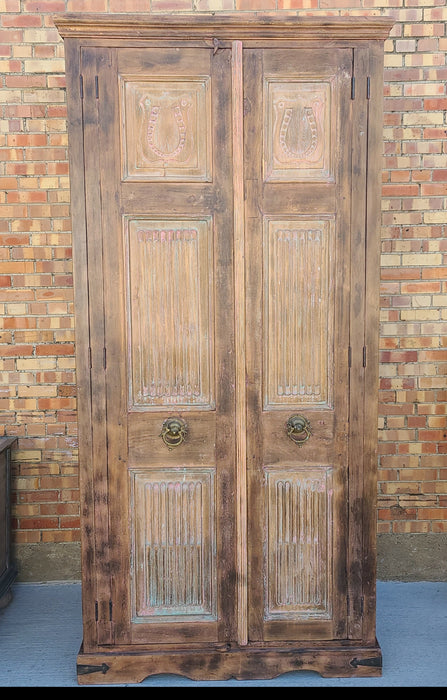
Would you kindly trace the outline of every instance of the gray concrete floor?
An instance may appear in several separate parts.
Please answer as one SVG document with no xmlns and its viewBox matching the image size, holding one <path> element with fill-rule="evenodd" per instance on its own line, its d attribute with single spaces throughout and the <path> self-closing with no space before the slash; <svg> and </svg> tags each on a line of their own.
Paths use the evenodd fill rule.
<svg viewBox="0 0 447 700">
<path fill-rule="evenodd" d="M 147 678 L 141 684 L 106 687 L 158 688 L 163 687 L 238 687 L 331 687 L 336 688 L 359 687 L 447 687 L 447 582 L 419 582 L 411 583 L 379 581 L 377 587 L 377 635 L 383 654 L 383 674 L 380 678 L 362 679 L 324 679 L 314 672 L 303 671 L 285 674 L 272 680 L 252 681 L 199 682 L 172 675 L 160 675 Z M 20 583 L 14 585 L 12 602 L 0 612 L 0 687 L 78 687 L 76 677 L 76 657 L 82 638 L 81 609 L 81 588 L 79 583 L 65 583 L 35 584 Z"/>
</svg>

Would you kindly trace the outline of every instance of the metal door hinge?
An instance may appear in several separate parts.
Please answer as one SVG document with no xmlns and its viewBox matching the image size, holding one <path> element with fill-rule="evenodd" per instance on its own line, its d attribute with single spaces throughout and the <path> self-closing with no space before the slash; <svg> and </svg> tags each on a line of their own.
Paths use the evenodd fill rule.
<svg viewBox="0 0 447 700">
<path fill-rule="evenodd" d="M 92 352 L 91 347 L 88 347 L 88 365 L 89 369 L 92 369 Z"/>
<path fill-rule="evenodd" d="M 351 368 L 352 362 L 352 350 L 351 346 L 348 346 L 348 368 Z"/>
<path fill-rule="evenodd" d="M 79 77 L 80 85 L 80 96 L 81 100 L 84 99 L 84 83 L 83 76 L 81 73 Z M 95 76 L 95 95 L 98 100 L 99 98 L 99 80 L 98 76 Z"/>
<path fill-rule="evenodd" d="M 352 75 L 351 80 L 351 99 L 354 100 L 356 96 L 356 79 L 354 75 Z M 371 96 L 371 83 L 369 75 L 366 80 L 366 98 L 369 100 Z"/>
<path fill-rule="evenodd" d="M 213 55 L 215 55 L 219 50 L 223 48 L 219 39 L 215 37 L 213 39 Z"/>
<path fill-rule="evenodd" d="M 362 666 L 377 667 L 382 668 L 382 659 L 381 655 L 378 656 L 369 658 L 361 659 L 355 658 L 350 661 L 350 665 L 355 668 Z"/>
<path fill-rule="evenodd" d="M 107 368 L 107 358 L 106 349 L 104 346 L 103 351 L 103 365 L 105 371 Z"/>
<path fill-rule="evenodd" d="M 363 616 L 364 612 L 364 596 L 361 596 L 359 601 L 360 605 L 360 615 Z M 351 613 L 351 600 L 349 595 L 346 599 L 347 603 L 347 607 L 348 615 L 352 614 Z M 355 603 L 354 605 L 354 610 L 355 608 Z"/>
<path fill-rule="evenodd" d="M 112 600 L 109 600 L 109 621 L 113 621 L 113 604 Z M 95 601 L 95 621 L 98 622 L 99 618 L 99 606 L 98 601 Z"/>
<path fill-rule="evenodd" d="M 366 367 L 367 362 L 366 355 L 366 346 L 363 346 L 363 367 Z"/>
<path fill-rule="evenodd" d="M 96 665 L 78 664 L 77 667 L 77 675 L 84 675 L 101 672 L 99 673 L 106 674 L 110 667 L 104 663 L 100 665 Z"/>
</svg>

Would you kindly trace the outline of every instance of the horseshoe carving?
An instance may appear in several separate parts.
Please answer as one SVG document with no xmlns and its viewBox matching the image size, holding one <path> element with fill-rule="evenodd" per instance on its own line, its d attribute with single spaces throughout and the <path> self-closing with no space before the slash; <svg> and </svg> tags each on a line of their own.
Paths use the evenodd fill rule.
<svg viewBox="0 0 447 700">
<path fill-rule="evenodd" d="M 287 133 L 293 113 L 292 108 L 285 108 L 280 130 L 280 145 L 285 154 L 289 157 L 297 157 L 301 159 L 309 159 L 316 150 L 318 137 L 316 119 L 312 107 L 304 107 L 304 119 L 307 123 L 310 137 L 303 147 L 301 143 L 301 139 L 298 139 L 296 149 L 287 145 Z"/>
<path fill-rule="evenodd" d="M 186 127 L 182 110 L 186 109 L 188 106 L 186 99 L 163 109 L 160 105 L 153 105 L 150 109 L 147 128 L 147 146 L 153 154 L 164 161 L 171 161 L 177 158 L 184 149 L 186 142 Z M 163 150 L 156 145 L 156 134 L 157 126 L 161 112 L 173 112 L 173 121 L 177 128 L 178 134 L 178 139 L 177 144 L 171 151 Z M 139 105 L 144 109 L 146 105 L 150 107 L 150 100 L 147 98 L 142 98 Z"/>
<path fill-rule="evenodd" d="M 282 111 L 279 115 L 279 125 L 278 136 L 279 146 L 283 155 L 287 160 L 304 160 L 309 162 L 318 159 L 321 145 L 321 128 L 319 122 L 321 116 L 320 112 L 322 106 L 320 100 L 315 100 L 311 106 L 288 106 L 282 101 L 278 103 L 278 109 Z M 294 138 L 290 135 L 291 126 L 293 126 L 292 119 L 297 125 L 297 133 Z"/>
</svg>

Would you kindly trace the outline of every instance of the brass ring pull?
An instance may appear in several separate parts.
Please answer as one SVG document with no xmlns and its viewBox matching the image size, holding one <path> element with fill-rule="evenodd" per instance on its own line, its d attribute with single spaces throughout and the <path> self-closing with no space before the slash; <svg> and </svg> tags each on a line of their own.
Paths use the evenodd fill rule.
<svg viewBox="0 0 447 700">
<path fill-rule="evenodd" d="M 187 433 L 187 425 L 181 418 L 169 418 L 164 421 L 160 435 L 160 436 L 168 449 L 172 449 L 178 446 L 186 439 Z"/>
<path fill-rule="evenodd" d="M 294 415 L 288 419 L 286 426 L 287 436 L 294 442 L 300 446 L 309 439 L 312 433 L 309 421 L 301 415 Z"/>
</svg>

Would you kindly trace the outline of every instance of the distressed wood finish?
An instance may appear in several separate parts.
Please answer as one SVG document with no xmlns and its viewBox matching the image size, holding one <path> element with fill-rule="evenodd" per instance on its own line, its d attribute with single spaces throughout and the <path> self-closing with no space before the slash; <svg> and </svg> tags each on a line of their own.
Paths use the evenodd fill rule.
<svg viewBox="0 0 447 700">
<path fill-rule="evenodd" d="M 334 109 L 330 83 L 321 81 L 283 81 L 271 78 L 266 80 L 266 95 L 264 172 L 267 180 L 289 180 L 300 181 L 308 179 L 314 181 L 328 181 L 333 180 L 332 168 L 334 144 L 332 142 L 331 127 Z"/>
<path fill-rule="evenodd" d="M 16 437 L 4 437 L 0 439 L 0 542 L 0 610 L 8 605 L 12 598 L 12 586 L 17 574 L 17 570 L 13 562 L 11 553 L 11 451 L 16 446 L 18 441 Z"/>
<path fill-rule="evenodd" d="M 381 674 L 381 651 L 375 639 L 375 477 L 379 172 L 383 43 L 392 24 L 387 18 L 275 18 L 242 13 L 233 15 L 125 16 L 66 15 L 55 19 L 67 51 L 78 354 L 81 489 L 83 533 L 83 643 L 78 658 L 79 684 L 138 682 L 153 673 L 180 673 L 194 679 L 267 678 L 298 669 L 312 669 L 324 676 L 364 676 Z"/>
<path fill-rule="evenodd" d="M 332 543 L 332 497 L 333 493 L 332 470 L 318 468 L 280 469 L 266 468 L 266 483 L 268 496 L 267 517 L 269 524 L 267 550 L 267 591 L 265 607 L 265 618 L 271 620 L 306 619 L 329 619 L 332 615 L 332 578 L 331 573 Z"/>
<path fill-rule="evenodd" d="M 264 408 L 287 404 L 292 407 L 305 404 L 332 406 L 333 396 L 333 348 L 334 344 L 333 291 L 335 286 L 334 233 L 334 220 L 306 219 L 282 221 L 268 219 L 264 221 L 264 259 L 263 264 L 264 330 L 265 376 L 264 383 L 265 389 Z"/>
<path fill-rule="evenodd" d="M 131 409 L 166 406 L 197 406 L 213 408 L 214 402 L 212 381 L 214 374 L 213 360 L 214 356 L 213 299 L 209 289 L 213 288 L 212 265 L 212 233 L 209 220 L 180 220 L 130 219 L 127 223 L 128 271 L 127 293 L 129 308 L 129 362 L 131 378 L 129 402 Z M 170 344 L 165 343 L 167 331 L 172 339 Z"/>
<path fill-rule="evenodd" d="M 247 338 L 249 396 L 247 403 L 250 425 L 248 430 L 249 510 L 256 518 L 251 548 L 249 584 L 251 601 L 249 630 L 252 640 L 331 639 L 347 637 L 345 585 L 346 542 L 349 538 L 346 507 L 349 472 L 347 432 L 349 423 L 349 372 L 348 361 L 349 333 L 349 285 L 345 282 L 349 268 L 349 191 L 351 52 L 343 48 L 329 52 L 301 49 L 246 50 L 247 71 L 251 71 L 245 94 L 251 106 L 246 118 L 246 147 L 247 179 L 252 185 L 247 196 L 247 216 L 253 229 L 249 239 L 250 280 L 248 286 L 248 305 L 257 312 L 251 313 Z M 272 86 L 278 89 L 278 118 L 282 120 L 286 103 L 291 107 L 291 123 L 301 121 L 303 135 L 310 133 L 303 105 L 320 103 L 321 114 L 327 113 L 321 154 L 330 147 L 332 153 L 324 190 L 320 190 L 321 162 L 316 161 L 313 173 L 303 158 L 294 157 L 292 170 L 279 170 L 274 183 L 267 168 L 261 166 L 270 161 L 269 143 L 254 126 L 258 122 L 270 124 Z M 283 558 L 269 553 L 267 562 L 263 560 L 264 538 L 279 551 L 301 558 L 306 550 L 308 567 L 319 578 L 316 589 L 308 589 L 305 607 L 292 606 L 283 617 L 262 612 L 272 594 L 272 582 L 285 575 Z M 290 531 L 285 510 L 280 521 L 276 514 L 284 506 L 262 496 L 266 480 L 300 493 L 294 502 L 292 518 L 299 520 Z M 309 433 L 303 432 L 296 443 L 287 435 L 287 422 L 294 415 L 303 416 L 310 426 Z M 310 207 L 305 197 L 311 176 L 321 199 Z M 324 509 L 319 500 L 313 500 L 311 483 L 314 479 L 327 494 Z M 323 616 L 316 615 L 322 590 L 330 605 Z M 293 197 L 300 214 L 290 210 L 290 180 L 294 180 Z M 284 138 L 299 147 L 298 139 L 285 131 Z M 314 559 L 306 545 L 314 542 Z M 264 235 L 263 250 L 256 242 Z M 259 583 L 267 578 L 264 591 Z M 259 346 L 264 346 L 264 355 L 259 354 Z M 327 519 L 332 523 L 329 537 Z M 277 601 L 278 610 L 285 607 Z"/>
<path fill-rule="evenodd" d="M 122 140 L 124 151 L 122 160 L 123 168 L 123 180 L 211 180 L 210 162 L 211 158 L 211 114 L 209 78 L 204 79 L 198 78 L 190 81 L 179 78 L 168 81 L 162 80 L 157 81 L 133 79 L 127 77 L 122 79 L 122 121 L 123 127 Z"/>
<path fill-rule="evenodd" d="M 198 470 L 166 469 L 158 470 L 132 470 L 132 508 L 137 515 L 134 541 L 135 570 L 133 604 L 133 618 L 140 622 L 155 618 L 169 622 L 216 619 L 216 570 L 214 524 L 215 519 L 214 486 L 214 470 L 210 468 Z"/>
<path fill-rule="evenodd" d="M 236 493 L 237 507 L 237 578 L 238 614 L 238 643 L 245 646 L 248 641 L 247 632 L 247 502 L 246 453 L 247 449 L 246 426 L 246 334 L 245 303 L 245 240 L 244 195 L 243 98 L 243 58 L 242 43 L 236 40 L 232 46 L 233 145 L 233 187 L 234 209 L 234 261 L 235 309 L 235 346 L 236 360 L 235 364 L 236 408 L 236 467 L 237 489 Z"/>
</svg>

